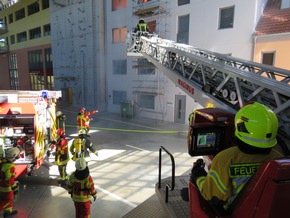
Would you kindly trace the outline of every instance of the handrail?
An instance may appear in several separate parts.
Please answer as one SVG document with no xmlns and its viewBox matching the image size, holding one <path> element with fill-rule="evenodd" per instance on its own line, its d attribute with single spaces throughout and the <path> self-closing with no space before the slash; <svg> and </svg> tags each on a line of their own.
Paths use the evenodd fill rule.
<svg viewBox="0 0 290 218">
<path fill-rule="evenodd" d="M 172 179 L 171 186 L 168 184 L 166 184 L 166 192 L 165 201 L 167 204 L 168 200 L 168 193 L 169 187 L 173 192 L 175 185 L 175 163 L 173 155 L 167 150 L 162 146 L 160 146 L 159 153 L 159 167 L 158 184 L 158 189 L 162 188 L 161 187 L 161 173 L 162 157 L 162 150 L 163 150 L 169 155 L 171 159 L 172 169 Z"/>
</svg>

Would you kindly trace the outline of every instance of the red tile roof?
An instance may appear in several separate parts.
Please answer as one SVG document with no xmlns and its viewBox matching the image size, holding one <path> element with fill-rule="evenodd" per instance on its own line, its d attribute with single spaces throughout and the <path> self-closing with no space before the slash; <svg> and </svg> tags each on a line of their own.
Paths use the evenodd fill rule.
<svg viewBox="0 0 290 218">
<path fill-rule="evenodd" d="M 284 33 L 290 32 L 290 8 L 284 9 L 280 9 L 282 0 L 268 0 L 267 4 L 261 17 L 256 29 L 255 34 L 256 36 L 273 34 Z"/>
</svg>

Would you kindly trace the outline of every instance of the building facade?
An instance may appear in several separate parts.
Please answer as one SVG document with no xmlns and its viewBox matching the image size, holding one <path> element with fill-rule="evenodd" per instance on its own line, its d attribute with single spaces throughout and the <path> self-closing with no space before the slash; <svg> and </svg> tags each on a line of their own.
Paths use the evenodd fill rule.
<svg viewBox="0 0 290 218">
<path fill-rule="evenodd" d="M 133 30 L 141 16 L 149 25 L 150 31 L 157 33 L 160 37 L 212 51 L 258 62 L 264 62 L 259 56 L 266 51 L 276 51 L 274 64 L 284 62 L 276 66 L 287 69 L 289 62 L 285 61 L 287 53 L 280 53 L 288 41 L 289 30 L 278 36 L 271 34 L 266 37 L 257 34 L 256 28 L 260 25 L 267 3 L 274 2 L 287 8 L 288 0 L 224 0 L 220 1 L 206 0 L 179 0 L 175 1 L 167 0 L 111 0 L 107 1 L 87 0 L 43 0 L 39 1 L 21 0 L 16 4 L 1 11 L 0 15 L 2 27 L 7 27 L 8 32 L 2 31 L 0 36 L 2 45 L 1 50 L 9 45 L 8 49 L 0 55 L 1 74 L 4 80 L 0 82 L 1 89 L 53 89 L 62 90 L 63 96 L 62 103 L 71 105 L 75 107 L 83 107 L 116 113 L 122 113 L 123 107 L 130 105 L 133 109 L 132 116 L 139 116 L 162 120 L 185 123 L 189 114 L 201 106 L 172 83 L 167 77 L 144 58 L 128 57 L 126 51 L 126 41 L 127 33 Z M 35 13 L 30 12 L 29 5 L 33 5 L 39 2 L 39 11 Z M 271 48 L 264 44 L 270 37 L 273 43 Z M 11 61 L 17 56 L 17 66 Z M 21 13 L 24 9 L 25 16 L 20 19 Z M 54 61 L 48 62 L 48 57 Z M 35 59 L 37 64 L 31 63 Z"/>
<path fill-rule="evenodd" d="M 42 0 L 38 1 L 30 0 L 23 1 L 17 1 L 2 3 L 0 14 L 0 38 L 1 42 L 0 47 L 0 71 L 1 75 L 0 86 L 1 89 L 24 90 L 41 90 L 43 89 L 54 90 L 54 82 L 52 62 L 51 40 L 50 19 L 49 0 Z"/>
</svg>

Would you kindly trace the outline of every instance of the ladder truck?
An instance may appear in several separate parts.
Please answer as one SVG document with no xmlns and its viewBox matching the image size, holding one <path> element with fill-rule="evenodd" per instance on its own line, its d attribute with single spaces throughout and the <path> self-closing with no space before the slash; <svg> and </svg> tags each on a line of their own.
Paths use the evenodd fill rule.
<svg viewBox="0 0 290 218">
<path fill-rule="evenodd" d="M 190 156 L 203 156 L 206 163 L 210 168 L 211 159 L 220 151 L 231 146 L 231 140 L 233 135 L 234 125 L 233 119 L 236 112 L 245 105 L 250 102 L 256 101 L 267 106 L 273 110 L 278 117 L 279 127 L 277 139 L 279 149 L 288 157 L 290 152 L 290 71 L 229 56 L 188 45 L 177 43 L 171 40 L 158 38 L 156 34 L 149 34 L 145 37 L 128 31 L 127 38 L 127 55 L 131 57 L 148 59 L 177 86 L 205 108 L 194 111 L 194 121 L 189 120 L 188 143 L 188 152 Z M 156 193 L 168 217 L 219 217 L 201 196 L 196 188 L 189 180 L 189 175 L 183 176 L 175 176 L 174 157 L 162 146 L 159 151 L 159 172 L 158 181 L 155 186 Z M 286 158 L 280 162 L 276 162 L 269 166 L 260 167 L 262 172 L 266 172 L 270 175 L 280 172 L 283 177 L 282 181 L 276 178 L 277 184 L 283 183 L 285 191 L 290 189 L 290 159 Z M 255 196 L 252 202 L 256 208 L 252 210 L 257 214 L 250 217 L 264 217 L 259 215 L 259 211 L 269 211 L 270 206 L 263 202 L 258 202 L 257 198 L 262 196 L 264 188 L 260 193 L 252 191 L 254 185 L 248 185 L 252 188 L 248 192 L 248 196 Z M 161 164 L 163 150 L 172 158 L 172 177 L 161 179 Z M 281 199 L 290 200 L 288 196 L 280 192 L 273 205 L 279 204 L 278 209 L 281 215 L 285 215 L 286 208 L 281 205 Z M 241 202 L 231 217 L 247 217 L 243 206 L 252 199 Z M 196 140 L 199 134 L 211 134 L 207 146 L 198 146 Z M 181 196 L 181 190 L 185 187 L 189 187 L 189 202 L 183 200 Z M 260 172 L 255 174 L 257 181 L 264 176 Z M 266 187 L 264 182 L 260 187 Z M 274 198 L 274 193 L 270 198 Z"/>
<path fill-rule="evenodd" d="M 58 127 L 57 116 L 56 103 L 61 97 L 61 91 L 51 91 L 47 90 L 35 91 L 7 90 L 0 90 L 0 160 L 5 157 L 5 150 L 13 147 L 17 147 L 21 150 L 20 157 L 15 161 L 16 173 L 16 178 L 24 174 L 31 175 L 32 171 L 39 168 L 44 162 L 51 145 L 51 142 L 56 139 L 56 130 Z"/>
</svg>

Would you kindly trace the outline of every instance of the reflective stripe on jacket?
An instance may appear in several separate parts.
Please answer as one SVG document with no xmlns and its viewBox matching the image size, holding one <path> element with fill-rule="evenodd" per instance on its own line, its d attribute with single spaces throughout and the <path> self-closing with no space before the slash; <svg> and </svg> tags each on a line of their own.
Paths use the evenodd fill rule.
<svg viewBox="0 0 290 218">
<path fill-rule="evenodd" d="M 90 201 L 91 196 L 96 196 L 97 192 L 94 186 L 94 183 L 91 176 L 90 175 L 86 178 L 83 180 L 78 180 L 74 175 L 74 173 L 70 175 L 68 182 L 68 192 L 71 193 L 72 193 L 71 196 L 74 202 L 85 202 Z"/>
<path fill-rule="evenodd" d="M 69 159 L 68 143 L 66 139 L 64 138 L 62 138 L 58 140 L 56 144 L 56 152 L 55 161 L 56 165 L 64 165 L 68 163 Z"/>
<path fill-rule="evenodd" d="M 226 149 L 218 154 L 217 154 L 213 160 L 209 173 L 206 177 L 201 177 L 197 178 L 196 182 L 199 189 L 203 197 L 207 200 L 211 200 L 215 195 L 220 201 L 227 202 L 224 209 L 228 209 L 227 208 L 237 195 L 242 189 L 247 182 L 257 170 L 261 163 L 267 161 L 278 158 L 281 158 L 282 156 L 279 152 L 273 149 L 269 154 L 248 154 L 241 152 L 237 146 Z"/>
</svg>

